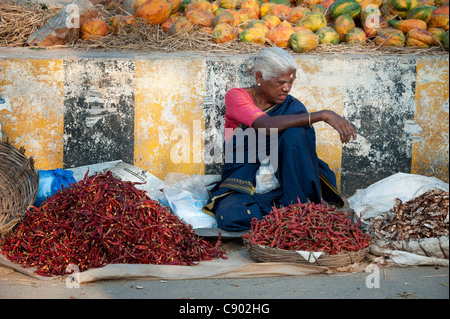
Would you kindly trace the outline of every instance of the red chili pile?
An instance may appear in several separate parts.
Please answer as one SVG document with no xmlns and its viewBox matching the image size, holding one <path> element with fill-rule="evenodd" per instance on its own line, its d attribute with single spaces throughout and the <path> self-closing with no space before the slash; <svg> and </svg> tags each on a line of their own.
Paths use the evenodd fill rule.
<svg viewBox="0 0 450 319">
<path fill-rule="evenodd" d="M 144 192 L 133 186 L 137 183 L 126 182 L 114 177 L 108 170 L 106 173 L 85 176 L 84 179 L 60 191 L 48 199 L 38 208 L 28 209 L 26 219 L 11 233 L 2 240 L 0 250 L 8 259 L 27 267 L 37 267 L 36 273 L 45 276 L 68 274 L 67 267 L 71 264 L 77 265 L 80 271 L 116 263 L 162 264 L 192 265 L 199 261 L 220 258 L 226 259 L 225 252 L 219 249 L 220 239 L 213 245 L 196 235 L 191 226 L 183 223 L 165 207 L 149 198 Z"/>
<path fill-rule="evenodd" d="M 363 233 L 360 229 L 360 220 L 356 225 L 348 218 L 350 214 L 336 212 L 334 208 L 328 209 L 326 205 L 310 203 L 306 204 L 298 203 L 287 207 L 275 208 L 270 213 L 260 220 L 253 218 L 251 225 L 251 230 L 243 236 L 252 243 L 270 247 L 276 247 L 281 249 L 323 252 L 333 255 L 348 251 L 359 251 L 369 245 L 369 236 Z"/>
</svg>

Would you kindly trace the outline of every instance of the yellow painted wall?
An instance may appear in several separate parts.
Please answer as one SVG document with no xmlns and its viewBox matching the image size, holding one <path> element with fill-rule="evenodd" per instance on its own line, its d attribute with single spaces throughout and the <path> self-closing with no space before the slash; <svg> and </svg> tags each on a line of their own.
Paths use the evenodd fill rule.
<svg viewBox="0 0 450 319">
<path fill-rule="evenodd" d="M 0 92 L 7 100 L 0 110 L 0 122 L 5 136 L 9 137 L 10 142 L 18 148 L 25 147 L 27 156 L 33 155 L 36 169 L 51 169 L 63 167 L 63 134 L 64 128 L 63 124 L 64 112 L 63 95 L 64 73 L 62 60 L 28 60 L 0 60 Z"/>
<path fill-rule="evenodd" d="M 189 174 L 204 174 L 203 151 L 203 142 L 200 134 L 204 130 L 203 107 L 203 102 L 205 91 L 205 79 L 206 69 L 204 60 L 172 59 L 168 60 L 136 60 L 135 101 L 135 165 L 147 170 L 163 180 L 168 172 L 175 172 Z"/>
<path fill-rule="evenodd" d="M 413 146 L 413 152 L 411 172 L 417 174 L 436 177 L 448 183 L 449 181 L 449 153 L 448 149 L 449 137 L 449 65 L 448 60 L 425 58 L 419 60 L 417 64 L 416 102 L 415 122 L 423 129 L 415 135 L 420 139 Z"/>
</svg>

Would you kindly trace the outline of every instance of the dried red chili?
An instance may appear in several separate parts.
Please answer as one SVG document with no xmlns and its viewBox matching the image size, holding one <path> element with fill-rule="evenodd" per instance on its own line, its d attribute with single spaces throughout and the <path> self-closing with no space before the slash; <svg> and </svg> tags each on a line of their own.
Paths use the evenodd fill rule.
<svg viewBox="0 0 450 319">
<path fill-rule="evenodd" d="M 251 230 L 246 234 L 242 236 L 255 244 L 291 250 L 322 251 L 332 255 L 347 251 L 359 251 L 369 245 L 369 236 L 360 230 L 360 221 L 355 224 L 348 218 L 350 214 L 338 213 L 334 207 L 329 209 L 326 205 L 310 203 L 305 204 L 299 203 L 285 207 L 275 208 L 261 220 L 254 218 L 251 223 Z"/>
<path fill-rule="evenodd" d="M 134 187 L 135 183 L 120 180 L 108 172 L 88 177 L 62 190 L 45 201 L 39 208 L 33 207 L 27 211 L 27 217 L 17 228 L 2 240 L 0 250 L 9 260 L 27 267 L 37 267 L 36 273 L 42 275 L 66 275 L 68 265 L 73 264 L 77 265 L 80 271 L 103 266 L 114 263 L 133 263 L 193 265 L 200 261 L 215 258 L 226 258 L 225 252 L 220 249 L 220 236 L 215 245 L 196 235 L 191 226 L 183 223 L 166 207 L 149 198 L 145 192 Z"/>
</svg>

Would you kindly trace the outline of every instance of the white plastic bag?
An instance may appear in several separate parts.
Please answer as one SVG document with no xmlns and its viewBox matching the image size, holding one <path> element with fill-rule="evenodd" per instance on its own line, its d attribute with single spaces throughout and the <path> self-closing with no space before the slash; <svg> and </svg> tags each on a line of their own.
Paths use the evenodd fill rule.
<svg viewBox="0 0 450 319">
<path fill-rule="evenodd" d="M 405 202 L 423 194 L 429 190 L 440 189 L 447 191 L 449 190 L 449 184 L 443 182 L 437 178 L 424 176 L 415 174 L 400 173 L 396 173 L 371 185 L 365 189 L 358 189 L 355 194 L 348 199 L 350 208 L 354 210 L 355 222 L 361 216 L 361 223 L 368 224 L 370 219 L 374 218 L 380 214 L 388 211 L 394 207 L 397 198 Z"/>
<path fill-rule="evenodd" d="M 217 223 L 214 217 L 203 212 L 202 208 L 206 205 L 209 198 L 208 192 L 205 187 L 203 178 L 199 175 L 195 175 L 191 176 L 178 173 L 168 173 L 164 182 L 164 195 L 172 211 L 184 222 L 192 225 L 193 229 L 202 228 L 210 228 L 217 227 Z"/>
<path fill-rule="evenodd" d="M 256 186 L 255 193 L 262 194 L 267 193 L 279 187 L 280 187 L 279 181 L 277 179 L 269 158 L 267 158 L 261 162 L 261 164 L 256 174 Z"/>
</svg>

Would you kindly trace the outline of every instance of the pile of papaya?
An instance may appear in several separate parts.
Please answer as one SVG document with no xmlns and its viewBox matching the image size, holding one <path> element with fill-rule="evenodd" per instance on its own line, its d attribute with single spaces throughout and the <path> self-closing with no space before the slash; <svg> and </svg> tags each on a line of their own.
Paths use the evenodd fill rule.
<svg viewBox="0 0 450 319">
<path fill-rule="evenodd" d="M 121 27 L 134 22 L 136 18 L 144 19 L 148 24 L 160 26 L 169 35 L 188 35 L 196 30 L 211 35 L 211 40 L 218 44 L 230 41 L 239 41 L 246 43 L 266 44 L 291 48 L 296 52 L 307 52 L 315 49 L 320 45 L 337 45 L 341 43 L 352 45 L 360 45 L 370 42 L 381 47 L 411 47 L 428 48 L 437 45 L 449 51 L 449 0 L 214 0 L 135 0 L 132 13 L 128 15 L 116 15 L 103 22 L 110 32 L 118 32 Z"/>
</svg>

